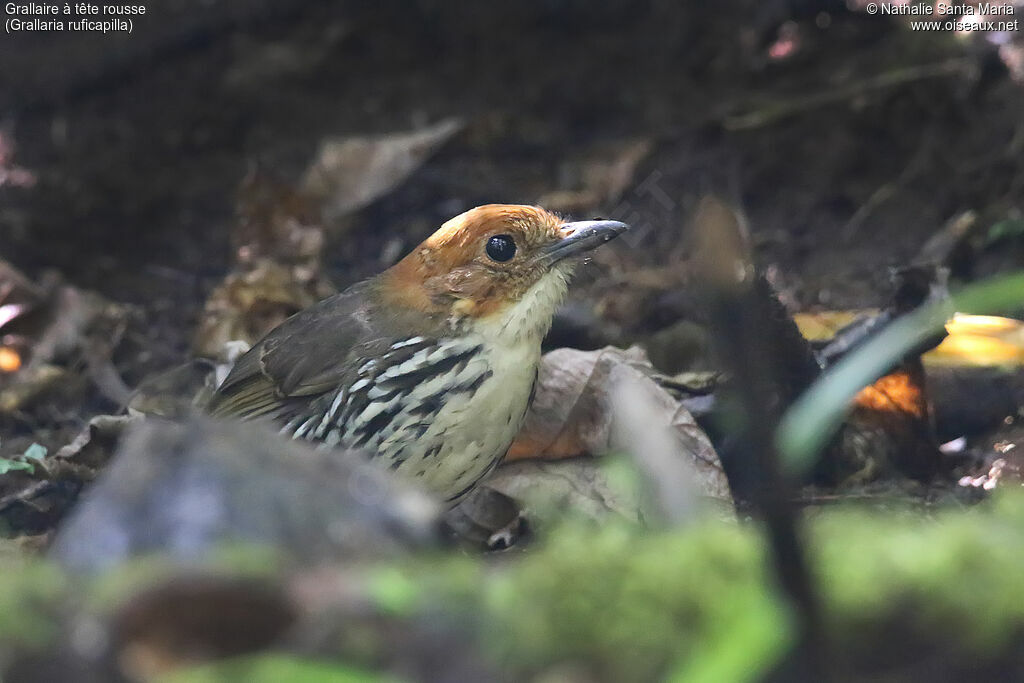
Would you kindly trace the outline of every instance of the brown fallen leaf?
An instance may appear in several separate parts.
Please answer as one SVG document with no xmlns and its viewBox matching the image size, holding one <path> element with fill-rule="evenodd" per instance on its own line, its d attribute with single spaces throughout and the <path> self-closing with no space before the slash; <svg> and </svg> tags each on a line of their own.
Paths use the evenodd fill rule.
<svg viewBox="0 0 1024 683">
<path fill-rule="evenodd" d="M 732 496 L 726 476 L 711 442 L 684 405 L 679 402 L 664 388 L 634 367 L 614 365 L 608 377 L 614 418 L 609 441 L 610 451 L 629 454 L 643 477 L 651 513 L 662 520 L 677 523 L 694 517 L 702 497 L 731 502 Z"/>
<path fill-rule="evenodd" d="M 607 347 L 596 351 L 560 349 L 547 353 L 542 360 L 534 398 L 522 429 L 506 458 L 510 461 L 532 458 L 557 459 L 614 452 L 630 452 L 649 479 L 688 480 L 701 495 L 730 500 L 729 488 L 713 446 L 686 409 L 653 378 L 655 372 L 640 348 L 634 347 L 627 350 Z M 642 415 L 629 407 L 642 406 Z M 658 443 L 648 440 L 650 435 L 657 435 Z M 628 398 L 629 406 L 619 402 L 622 397 Z"/>
<path fill-rule="evenodd" d="M 230 230 L 235 262 L 233 269 L 207 299 L 193 342 L 196 355 L 221 359 L 229 342 L 240 341 L 251 345 L 270 329 L 294 313 L 333 293 L 335 289 L 322 273 L 322 252 L 325 240 L 319 200 L 256 166 L 249 172 L 239 188 L 235 219 Z"/>
<path fill-rule="evenodd" d="M 313 162 L 305 173 L 302 184 L 304 190 L 322 201 L 326 220 L 332 220 L 359 210 L 394 189 L 463 127 L 463 121 L 449 117 L 433 125 L 413 131 L 377 136 L 348 136 L 324 139 L 320 146 Z"/>
<path fill-rule="evenodd" d="M 100 471 L 113 455 L 120 438 L 128 426 L 140 422 L 143 418 L 138 415 L 98 415 L 91 418 L 86 426 L 71 442 L 60 448 L 54 456 L 55 460 L 62 460 L 94 472 Z"/>
<path fill-rule="evenodd" d="M 459 507 L 471 505 L 489 491 L 495 491 L 522 504 L 531 528 L 541 528 L 564 516 L 567 510 L 591 519 L 600 520 L 612 514 L 633 522 L 641 520 L 641 506 L 633 491 L 624 488 L 620 490 L 610 483 L 598 460 L 590 458 L 573 458 L 556 461 L 524 460 L 504 464 L 493 473 L 473 496 Z"/>
<path fill-rule="evenodd" d="M 319 200 L 258 165 L 252 168 L 243 180 L 238 191 L 235 220 L 231 230 L 231 239 L 237 266 L 250 268 L 266 258 L 293 267 L 295 280 L 307 283 L 319 276 L 324 239 Z"/>
<path fill-rule="evenodd" d="M 114 452 L 118 439 L 126 426 L 141 419 L 127 416 L 100 415 L 92 418 L 85 429 L 71 442 L 52 454 L 33 461 L 33 472 L 9 472 L 0 478 L 0 526 L 8 535 L 21 537 L 32 536 L 39 541 L 47 540 L 55 528 L 77 499 L 79 491 L 94 479 Z"/>
<path fill-rule="evenodd" d="M 194 341 L 194 350 L 197 355 L 209 358 L 220 358 L 229 342 L 242 341 L 253 344 L 267 332 L 293 314 L 311 305 L 329 293 L 297 281 L 290 267 L 269 260 L 262 260 L 252 268 L 229 274 L 207 299 Z"/>
<path fill-rule="evenodd" d="M 634 347 L 626 351 L 611 347 L 597 351 L 587 352 L 570 349 L 558 349 L 545 354 L 540 365 L 534 397 L 522 428 L 506 457 L 508 461 L 526 458 L 557 459 L 606 452 L 608 444 L 608 429 L 611 423 L 610 406 L 606 385 L 610 368 L 614 364 L 635 364 L 643 368 L 646 360 L 641 349 Z"/>
</svg>

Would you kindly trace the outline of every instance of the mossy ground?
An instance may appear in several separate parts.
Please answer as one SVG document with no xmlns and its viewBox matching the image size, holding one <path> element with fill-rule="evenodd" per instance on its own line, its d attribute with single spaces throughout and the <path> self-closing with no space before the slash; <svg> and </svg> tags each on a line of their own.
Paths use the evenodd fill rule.
<svg viewBox="0 0 1024 683">
<path fill-rule="evenodd" d="M 403 622 L 439 615 L 475 634 L 466 646 L 476 648 L 498 669 L 525 680 L 560 667 L 572 667 L 600 680 L 760 680 L 785 663 L 795 641 L 793 619 L 774 586 L 767 551 L 757 525 L 710 521 L 675 530 L 643 531 L 630 525 L 565 524 L 531 550 L 493 560 L 453 554 L 360 569 L 367 603 L 389 620 Z M 1024 626 L 1024 578 L 1024 494 L 1007 492 L 972 509 L 943 510 L 926 519 L 919 515 L 836 506 L 807 520 L 806 539 L 839 663 L 865 673 L 893 667 L 903 671 L 924 651 L 959 665 L 1017 667 Z M 60 605 L 77 604 L 89 609 L 108 601 L 90 598 L 90 594 L 109 594 L 110 577 L 83 586 L 46 563 L 7 560 L 0 578 L 0 637 L 7 659 L 26 648 L 38 649 L 59 635 Z M 274 657 L 247 660 L 245 669 L 259 680 L 261 666 L 327 667 L 331 665 Z M 337 662 L 358 681 L 369 663 L 347 659 L 342 651 Z M 251 555 L 234 553 L 247 558 L 239 572 L 251 574 Z M 856 663 L 863 653 L 872 653 L 868 664 Z"/>
</svg>

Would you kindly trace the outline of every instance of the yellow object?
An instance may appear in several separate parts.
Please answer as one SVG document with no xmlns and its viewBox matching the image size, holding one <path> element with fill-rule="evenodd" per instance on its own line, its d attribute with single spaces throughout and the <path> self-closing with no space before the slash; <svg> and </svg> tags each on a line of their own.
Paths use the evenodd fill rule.
<svg viewBox="0 0 1024 683">
<path fill-rule="evenodd" d="M 21 358 L 17 351 L 9 347 L 0 347 L 0 372 L 11 373 L 17 371 L 21 366 Z"/>
<path fill-rule="evenodd" d="M 978 366 L 1001 365 L 1024 365 L 1024 322 L 1010 318 L 991 316 L 958 314 L 945 325 L 949 336 L 936 348 L 922 357 L 926 364 L 943 365 L 971 365 Z"/>
<path fill-rule="evenodd" d="M 793 317 L 802 335 L 809 341 L 823 341 L 832 339 L 838 331 L 860 317 L 874 315 L 879 312 L 875 309 L 864 309 L 862 310 L 847 310 L 825 311 L 805 313 L 797 313 Z"/>
<path fill-rule="evenodd" d="M 925 365 L 965 366 L 1024 365 L 1024 321 L 996 316 L 961 314 L 956 314 L 946 325 L 948 336 L 938 347 L 922 356 Z M 798 327 L 805 338 L 812 341 L 829 340 L 842 328 L 860 317 L 877 314 L 873 309 L 800 313 L 793 316 Z"/>
</svg>

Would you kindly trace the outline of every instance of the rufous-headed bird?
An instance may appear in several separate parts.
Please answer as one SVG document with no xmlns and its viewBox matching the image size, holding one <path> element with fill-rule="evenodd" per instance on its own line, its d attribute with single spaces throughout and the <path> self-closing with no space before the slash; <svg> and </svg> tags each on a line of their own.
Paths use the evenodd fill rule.
<svg viewBox="0 0 1024 683">
<path fill-rule="evenodd" d="M 517 205 L 484 205 L 452 218 L 407 256 L 383 272 L 294 315 L 266 335 L 239 359 L 209 404 L 214 416 L 269 417 L 281 425 L 281 432 L 296 438 L 367 452 L 397 472 L 421 481 L 425 487 L 454 505 L 502 459 L 521 427 L 537 376 L 542 342 L 579 256 L 625 232 L 627 225 L 609 220 L 566 222 L 542 208 Z"/>
</svg>

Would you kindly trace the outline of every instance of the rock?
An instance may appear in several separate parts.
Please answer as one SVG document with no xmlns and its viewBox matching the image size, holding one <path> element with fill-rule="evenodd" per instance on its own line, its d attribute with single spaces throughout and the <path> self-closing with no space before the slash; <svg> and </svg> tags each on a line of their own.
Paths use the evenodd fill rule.
<svg viewBox="0 0 1024 683">
<path fill-rule="evenodd" d="M 178 424 L 152 418 L 130 428 L 113 460 L 58 531 L 51 553 L 62 565 L 75 570 L 98 571 L 139 554 L 161 553 L 185 564 L 199 562 L 219 545 L 241 543 L 268 545 L 299 562 L 392 556 L 408 548 L 430 544 L 437 537 L 439 508 L 424 494 L 394 480 L 388 472 L 355 460 L 354 454 L 316 450 L 279 436 L 263 425 L 213 421 L 196 417 Z"/>
</svg>

